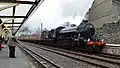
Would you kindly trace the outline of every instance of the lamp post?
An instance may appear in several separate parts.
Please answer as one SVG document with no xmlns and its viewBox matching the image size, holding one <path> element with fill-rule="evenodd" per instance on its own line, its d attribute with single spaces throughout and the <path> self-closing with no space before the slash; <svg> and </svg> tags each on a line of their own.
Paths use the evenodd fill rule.
<svg viewBox="0 0 120 68">
<path fill-rule="evenodd" d="M 41 31 L 42 33 L 43 24 L 42 22 L 41 25 Z"/>
</svg>

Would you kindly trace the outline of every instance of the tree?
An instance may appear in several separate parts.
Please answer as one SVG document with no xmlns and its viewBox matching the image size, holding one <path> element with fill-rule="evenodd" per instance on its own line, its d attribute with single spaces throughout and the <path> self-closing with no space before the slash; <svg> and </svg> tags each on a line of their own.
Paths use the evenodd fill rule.
<svg viewBox="0 0 120 68">
<path fill-rule="evenodd" d="M 19 33 L 23 35 L 28 35 L 26 34 L 31 33 L 31 31 L 28 26 L 22 26 L 24 27 L 20 29 Z"/>
<path fill-rule="evenodd" d="M 65 22 L 65 24 L 63 24 L 63 26 L 68 27 L 70 26 L 70 22 Z"/>
</svg>

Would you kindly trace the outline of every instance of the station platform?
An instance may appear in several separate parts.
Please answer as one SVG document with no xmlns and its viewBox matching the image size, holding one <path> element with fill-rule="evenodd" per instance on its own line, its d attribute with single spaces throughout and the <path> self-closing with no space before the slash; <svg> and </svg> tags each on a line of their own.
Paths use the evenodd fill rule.
<svg viewBox="0 0 120 68">
<path fill-rule="evenodd" d="M 0 68 L 34 68 L 30 61 L 29 61 L 23 52 L 17 47 L 16 48 L 16 53 L 15 51 L 16 57 L 17 58 L 9 58 L 9 50 L 7 45 L 6 47 L 1 50 L 0 53 Z"/>
</svg>

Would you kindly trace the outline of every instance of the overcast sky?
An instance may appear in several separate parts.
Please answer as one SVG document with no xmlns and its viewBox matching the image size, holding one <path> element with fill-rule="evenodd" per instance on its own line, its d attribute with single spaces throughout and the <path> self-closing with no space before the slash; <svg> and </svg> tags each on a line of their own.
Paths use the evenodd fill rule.
<svg viewBox="0 0 120 68">
<path fill-rule="evenodd" d="M 45 0 L 43 3 L 36 11 L 28 20 L 27 22 L 26 20 L 25 26 L 26 24 L 28 25 L 32 28 L 34 28 L 32 29 L 40 27 L 40 23 L 43 22 L 43 28 L 45 28 L 49 29 L 58 27 L 60 25 L 64 24 L 64 22 L 68 22 L 68 21 L 77 25 L 79 25 L 85 14 L 88 10 L 90 8 L 91 4 L 93 1 L 94 0 Z"/>
</svg>

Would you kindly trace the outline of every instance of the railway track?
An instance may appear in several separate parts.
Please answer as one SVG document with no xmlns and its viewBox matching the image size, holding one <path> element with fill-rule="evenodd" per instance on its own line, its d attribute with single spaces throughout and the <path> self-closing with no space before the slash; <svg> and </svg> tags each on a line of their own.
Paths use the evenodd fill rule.
<svg viewBox="0 0 120 68">
<path fill-rule="evenodd" d="M 106 60 L 107 59 L 111 59 L 114 60 L 110 62 L 112 62 L 114 63 L 114 62 L 118 64 L 120 63 L 120 62 L 119 58 L 120 60 L 120 55 L 116 55 L 100 52 L 102 53 L 91 53 L 93 54 L 90 53 L 78 52 L 79 51 L 75 52 L 77 51 L 72 51 L 59 48 L 51 47 L 47 46 L 43 46 L 43 47 L 50 48 L 51 49 L 60 51 L 73 54 L 76 55 L 84 56 L 87 57 L 91 56 L 92 57 L 96 57 L 94 58 L 99 57 L 101 57 L 105 59 L 105 60 L 105 61 L 109 61 L 111 60 Z M 40 46 L 35 46 L 38 47 Z M 119 59 L 119 62 L 116 61 L 118 61 Z M 102 60 L 101 58 L 100 60 Z"/>
<path fill-rule="evenodd" d="M 117 55 L 106 53 L 101 52 L 101 53 L 95 55 L 103 56 L 104 57 L 116 59 L 120 59 L 120 55 Z"/>
<path fill-rule="evenodd" d="M 98 53 L 90 53 L 83 51 L 83 52 L 76 50 L 70 50 L 62 48 L 58 48 L 54 47 L 46 46 L 43 45 L 43 47 L 51 48 L 52 49 L 61 51 L 70 53 L 75 54 L 84 54 L 84 53 L 88 55 L 93 55 L 101 57 L 113 59 L 118 59 L 116 60 L 120 59 L 120 55 L 118 55 L 107 53 L 102 52 Z M 39 45 L 38 44 L 38 46 L 39 46 Z"/>
<path fill-rule="evenodd" d="M 37 46 L 33 44 L 28 44 L 38 48 L 51 52 L 61 55 L 69 57 L 73 59 L 74 59 L 88 63 L 92 64 L 93 65 L 100 66 L 98 67 L 111 68 L 120 68 L 120 64 L 119 66 L 120 63 L 120 62 L 119 62 L 116 60 L 110 60 L 112 59 L 108 60 L 110 59 L 105 59 L 104 57 L 102 58 L 98 57 L 85 54 L 84 54 L 73 52 L 70 51 L 57 48 L 49 47 L 49 48 L 45 46 L 46 47 L 41 46 Z M 82 57 L 82 58 L 81 59 L 81 57 Z M 86 59 L 87 59 L 87 60 L 86 61 Z"/>
<path fill-rule="evenodd" d="M 60 66 L 56 64 L 44 57 L 32 50 L 23 46 L 18 46 L 23 50 L 35 60 L 36 60 L 36 62 L 40 63 L 38 64 L 39 66 L 37 68 L 63 68 L 61 67 Z M 41 67 L 41 66 L 42 66 L 43 67 Z"/>
<path fill-rule="evenodd" d="M 87 54 L 80 52 L 76 52 L 68 50 L 57 48 L 47 46 L 43 46 L 45 47 L 56 50 L 64 52 L 69 53 L 76 55 L 87 57 L 93 58 L 101 60 L 106 61 L 113 63 L 120 64 L 120 60 L 118 59 L 120 59 L 120 55 L 115 55 L 101 52 L 101 53 L 96 54 L 92 54 L 86 53 Z M 104 59 L 99 59 L 102 57 Z M 38 47 L 37 45 L 36 47 Z M 111 61 L 112 60 L 114 61 Z"/>
</svg>

